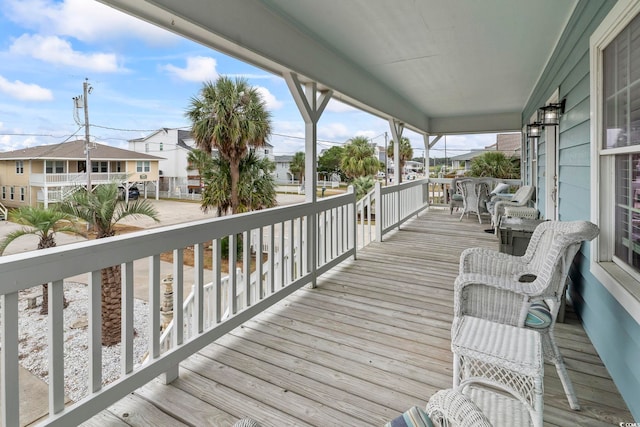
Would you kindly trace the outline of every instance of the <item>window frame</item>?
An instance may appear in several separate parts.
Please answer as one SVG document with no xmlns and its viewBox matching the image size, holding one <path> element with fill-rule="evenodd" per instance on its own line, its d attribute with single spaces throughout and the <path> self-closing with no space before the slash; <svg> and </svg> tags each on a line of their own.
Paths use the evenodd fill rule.
<svg viewBox="0 0 640 427">
<path fill-rule="evenodd" d="M 16 174 L 20 175 L 24 174 L 24 161 L 22 160 L 16 160 L 15 165 L 16 163 Z"/>
<path fill-rule="evenodd" d="M 136 167 L 136 171 L 139 173 L 149 173 L 150 171 L 150 161 L 137 161 Z"/>
<path fill-rule="evenodd" d="M 10 200 L 15 200 L 15 188 L 14 186 L 10 186 Z"/>
<path fill-rule="evenodd" d="M 591 205 L 591 220 L 600 226 L 600 235 L 591 243 L 590 262 L 590 271 L 594 276 L 635 320 L 640 323 L 640 274 L 632 268 L 616 261 L 614 254 L 615 232 L 615 159 L 618 154 L 640 153 L 640 145 L 603 149 L 603 101 L 604 75 L 603 70 L 604 50 L 630 23 L 640 12 L 640 0 L 619 0 L 592 35 L 590 41 L 590 105 L 592 114 L 591 123 L 591 186 L 592 190 Z"/>
<path fill-rule="evenodd" d="M 25 201 L 26 191 L 25 187 L 20 187 L 20 201 L 23 202 Z"/>
</svg>

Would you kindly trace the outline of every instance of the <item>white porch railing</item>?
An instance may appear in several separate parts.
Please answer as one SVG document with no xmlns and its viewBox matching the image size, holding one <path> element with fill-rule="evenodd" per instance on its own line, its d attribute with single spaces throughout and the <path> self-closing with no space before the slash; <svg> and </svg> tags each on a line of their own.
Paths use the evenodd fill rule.
<svg viewBox="0 0 640 427">
<path fill-rule="evenodd" d="M 30 185 L 41 186 L 49 185 L 60 186 L 67 186 L 82 185 L 87 182 L 87 173 L 51 173 L 49 174 L 31 174 L 29 178 L 30 182 Z M 127 177 L 127 173 L 91 173 L 91 182 L 95 184 L 126 181 Z"/>
<path fill-rule="evenodd" d="M 183 224 L 41 250 L 0 257 L 1 347 L 1 396 L 2 425 L 18 427 L 20 414 L 20 397 L 18 335 L 18 292 L 44 283 L 49 283 L 48 347 L 48 374 L 49 414 L 41 425 L 65 426 L 78 424 L 96 414 L 161 374 L 170 382 L 177 377 L 180 362 L 306 284 L 315 284 L 316 277 L 356 254 L 356 248 L 367 244 L 425 208 L 428 179 L 384 188 L 379 187 L 356 204 L 354 192 L 319 200 L 316 204 L 306 203 L 262 211 Z M 88 280 L 88 346 L 85 350 L 89 358 L 88 375 L 88 396 L 65 407 L 63 280 L 86 273 Z M 102 385 L 101 314 L 100 270 L 115 265 L 122 266 L 122 315 L 121 376 L 109 385 Z M 148 361 L 138 365 L 133 358 L 134 260 L 147 260 L 149 266 L 148 297 Z M 172 252 L 174 289 L 173 322 L 176 326 L 163 341 L 160 333 L 161 253 Z M 183 264 L 184 250 L 192 245 L 194 249 L 193 294 L 184 301 L 183 289 L 191 287 L 185 283 Z M 229 238 L 229 276 L 222 278 L 222 241 Z M 210 246 L 213 278 L 210 284 L 204 284 L 204 258 Z M 256 255 L 255 269 L 251 268 L 252 248 L 261 248 Z M 237 256 L 238 236 L 242 236 L 243 248 L 241 256 Z M 234 268 L 239 260 L 243 264 L 240 270 Z M 370 218 L 375 208 L 375 219 Z"/>
</svg>

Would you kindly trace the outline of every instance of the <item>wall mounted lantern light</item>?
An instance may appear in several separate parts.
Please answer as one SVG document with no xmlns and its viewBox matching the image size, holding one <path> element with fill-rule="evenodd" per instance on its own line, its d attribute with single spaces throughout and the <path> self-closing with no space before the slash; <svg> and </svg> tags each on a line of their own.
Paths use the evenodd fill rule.
<svg viewBox="0 0 640 427">
<path fill-rule="evenodd" d="M 550 104 L 540 108 L 538 117 L 541 122 L 543 126 L 554 126 L 559 125 L 560 116 L 564 113 L 566 99 L 564 99 L 558 103 L 550 103 Z"/>
<path fill-rule="evenodd" d="M 543 124 L 537 121 L 536 122 L 529 124 L 527 124 L 527 138 L 532 139 L 539 138 L 541 135 L 543 127 Z"/>
</svg>

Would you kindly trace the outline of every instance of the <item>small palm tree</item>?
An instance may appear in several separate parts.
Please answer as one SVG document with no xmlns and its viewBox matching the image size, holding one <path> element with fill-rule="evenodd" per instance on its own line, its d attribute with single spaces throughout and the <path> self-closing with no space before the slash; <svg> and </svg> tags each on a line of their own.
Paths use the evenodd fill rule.
<svg viewBox="0 0 640 427">
<path fill-rule="evenodd" d="M 74 192 L 70 199 L 61 205 L 61 209 L 67 213 L 83 220 L 93 227 L 97 234 L 96 239 L 111 237 L 116 234 L 116 224 L 125 218 L 132 217 L 146 216 L 158 221 L 157 212 L 154 206 L 147 200 L 140 199 L 133 202 L 124 203 L 118 200 L 118 187 L 116 183 L 95 186 L 92 192 L 81 190 Z M 121 342 L 121 269 L 118 265 L 102 269 L 101 273 L 102 315 L 102 344 L 108 346 Z"/>
<path fill-rule="evenodd" d="M 374 187 L 376 182 L 372 176 L 366 176 L 364 177 L 360 177 L 356 178 L 351 181 L 351 186 L 353 184 L 356 195 L 356 199 L 359 200 L 371 191 Z"/>
<path fill-rule="evenodd" d="M 245 79 L 238 79 L 234 81 L 222 75 L 215 83 L 209 82 L 204 84 L 198 96 L 192 98 L 190 107 L 186 113 L 192 124 L 192 133 L 199 149 L 208 153 L 217 148 L 221 158 L 229 162 L 231 185 L 230 201 L 232 213 L 237 213 L 239 205 L 239 198 L 240 162 L 247 154 L 249 146 L 258 147 L 263 146 L 271 133 L 271 116 L 262 97 L 255 87 L 250 86 Z"/>
<path fill-rule="evenodd" d="M 341 168 L 347 177 L 351 179 L 362 176 L 373 175 L 377 173 L 380 169 L 380 163 L 375 156 L 375 150 L 370 144 L 368 139 L 363 136 L 359 136 L 350 139 L 348 143 L 344 145 L 343 156 L 341 162 Z"/>
<path fill-rule="evenodd" d="M 400 171 L 400 182 L 402 182 L 402 171 L 404 170 L 404 166 L 407 160 L 413 159 L 413 150 L 410 143 L 409 139 L 403 136 L 400 140 L 399 151 L 400 149 L 399 157 L 399 161 L 395 162 Z M 393 160 L 394 160 L 394 141 L 392 140 L 387 148 L 387 156 Z"/>
<path fill-rule="evenodd" d="M 45 208 L 25 206 L 12 211 L 9 218 L 14 222 L 26 226 L 21 229 L 8 234 L 0 242 L 0 255 L 3 254 L 8 245 L 20 237 L 27 235 L 34 235 L 40 238 L 36 249 L 44 249 L 56 246 L 55 233 L 60 232 L 68 232 L 76 234 L 81 234 L 74 225 L 73 221 L 74 217 L 63 212 L 55 208 Z M 42 304 L 40 313 L 45 315 L 48 314 L 48 284 L 42 284 Z M 63 296 L 65 308 L 68 305 Z"/>
<path fill-rule="evenodd" d="M 305 152 L 296 152 L 293 157 L 291 163 L 289 167 L 289 171 L 291 172 L 294 177 L 298 177 L 300 184 L 304 183 L 305 171 Z"/>
<path fill-rule="evenodd" d="M 493 177 L 503 179 L 516 179 L 520 177 L 519 161 L 516 159 L 508 157 L 503 152 L 486 152 L 481 155 L 474 158 L 471 162 L 471 170 L 470 175 L 476 177 Z"/>
</svg>

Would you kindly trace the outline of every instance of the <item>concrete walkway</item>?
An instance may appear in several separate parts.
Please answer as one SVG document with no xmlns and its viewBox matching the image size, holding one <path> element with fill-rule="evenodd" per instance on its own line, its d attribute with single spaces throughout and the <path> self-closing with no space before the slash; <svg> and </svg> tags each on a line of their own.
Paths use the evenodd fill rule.
<svg viewBox="0 0 640 427">
<path fill-rule="evenodd" d="M 147 218 L 128 218 L 120 223 L 146 229 L 212 218 L 216 216 L 213 210 L 206 214 L 201 211 L 199 202 L 166 200 L 149 200 L 158 211 L 159 223 Z M 21 426 L 32 424 L 48 413 L 48 385 L 43 381 L 24 368 L 20 367 L 20 389 L 21 394 L 27 393 L 38 396 L 31 400 L 29 405 L 21 405 Z M 147 260 L 136 260 L 134 264 L 134 297 L 148 302 L 149 265 Z M 12 254 L 30 251 L 37 247 L 38 237 L 29 235 L 21 237 L 10 244 L 4 254 Z M 278 194 L 278 205 L 286 205 L 304 202 L 304 195 L 286 194 Z M 55 238 L 58 246 L 86 240 L 84 237 L 71 235 L 66 233 L 58 233 Z M 8 234 L 23 227 L 8 221 L 0 221 L 0 240 Z M 191 289 L 189 285 L 193 283 L 193 268 L 185 265 L 184 269 L 185 297 L 190 293 Z M 161 262 L 161 278 L 172 273 L 173 265 L 167 262 Z M 88 283 L 87 275 L 83 274 L 65 280 L 71 282 Z M 205 283 L 212 281 L 212 271 L 205 271 L 204 277 Z M 33 405 L 35 401 L 41 402 L 41 405 Z"/>
</svg>

